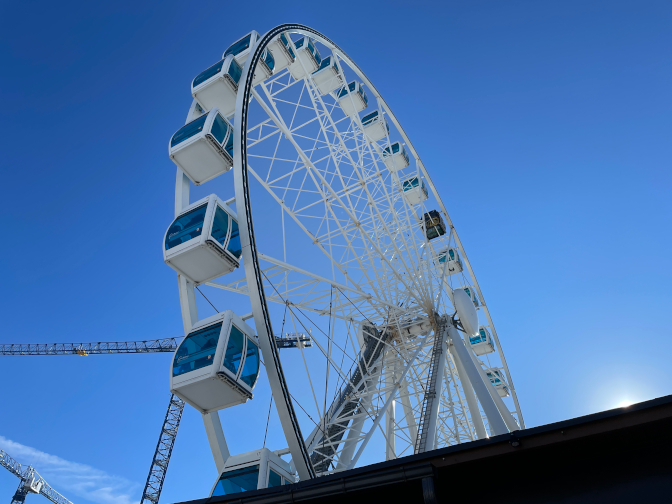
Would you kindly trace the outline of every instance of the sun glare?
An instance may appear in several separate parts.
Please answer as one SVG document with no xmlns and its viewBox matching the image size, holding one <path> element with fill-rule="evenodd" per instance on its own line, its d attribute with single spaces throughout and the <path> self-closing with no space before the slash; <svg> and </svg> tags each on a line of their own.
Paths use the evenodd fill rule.
<svg viewBox="0 0 672 504">
<path fill-rule="evenodd" d="M 632 402 L 627 400 L 622 400 L 618 405 L 618 407 L 624 408 L 629 406 L 633 404 Z"/>
</svg>

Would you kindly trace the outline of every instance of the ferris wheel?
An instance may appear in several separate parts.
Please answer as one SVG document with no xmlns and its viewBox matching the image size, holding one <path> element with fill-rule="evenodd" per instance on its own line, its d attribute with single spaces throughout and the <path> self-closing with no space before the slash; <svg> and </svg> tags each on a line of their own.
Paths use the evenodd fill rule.
<svg viewBox="0 0 672 504">
<path fill-rule="evenodd" d="M 171 364 L 171 391 L 201 412 L 220 476 L 210 495 L 244 489 L 244 478 L 261 487 L 317 477 L 377 461 L 387 460 L 525 428 L 523 418 L 507 363 L 487 305 L 459 237 L 429 174 L 442 167 L 426 167 L 385 100 L 353 60 L 330 39 L 308 26 L 285 23 L 262 35 L 253 31 L 231 45 L 219 60 L 191 81 L 192 102 L 185 125 L 170 138 L 169 155 L 176 165 L 175 218 L 164 236 L 164 261 L 177 272 L 185 337 Z M 217 411 L 250 402 L 259 387 L 270 387 L 288 450 L 279 452 L 255 451 L 232 464 Z M 198 318 L 195 288 L 208 297 L 216 292 L 249 298 L 249 314 L 226 310 L 208 318 Z M 269 381 L 257 379 L 263 364 Z M 279 353 L 282 346 L 298 350 Z"/>
</svg>

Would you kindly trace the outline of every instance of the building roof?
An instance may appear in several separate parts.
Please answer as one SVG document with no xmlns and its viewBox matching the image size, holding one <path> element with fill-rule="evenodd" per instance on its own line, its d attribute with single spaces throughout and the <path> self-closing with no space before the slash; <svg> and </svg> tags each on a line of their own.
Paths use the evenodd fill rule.
<svg viewBox="0 0 672 504">
<path fill-rule="evenodd" d="M 381 501 L 410 503 L 463 502 L 471 504 L 540 503 L 650 502 L 672 493 L 672 458 L 666 455 L 672 445 L 672 395 L 637 404 L 554 423 L 396 459 L 285 486 L 190 501 L 183 504 L 222 504 L 231 502 L 249 504 L 297 502 L 327 504 L 332 502 L 373 503 Z"/>
</svg>

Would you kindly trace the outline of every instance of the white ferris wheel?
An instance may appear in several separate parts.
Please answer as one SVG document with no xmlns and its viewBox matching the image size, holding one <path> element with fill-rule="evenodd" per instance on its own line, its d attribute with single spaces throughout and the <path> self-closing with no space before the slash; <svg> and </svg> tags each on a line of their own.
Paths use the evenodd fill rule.
<svg viewBox="0 0 672 504">
<path fill-rule="evenodd" d="M 211 494 L 282 484 L 350 469 L 359 464 L 391 459 L 525 428 L 510 372 L 487 305 L 453 224 L 423 162 L 387 103 L 359 67 L 330 39 L 308 26 L 285 23 L 261 36 L 254 31 L 232 44 L 219 61 L 195 77 L 191 85 L 193 99 L 185 124 L 169 141 L 170 158 L 176 163 L 175 219 L 164 236 L 164 260 L 177 272 L 185 338 L 171 363 L 171 391 L 201 412 L 220 476 Z M 252 400 L 256 388 L 270 387 L 288 450 L 230 456 L 217 412 Z M 206 296 L 215 290 L 249 298 L 251 312 L 244 314 L 227 311 L 200 320 L 196 308 L 195 287 Z M 268 382 L 257 379 L 261 365 L 265 366 Z"/>
</svg>

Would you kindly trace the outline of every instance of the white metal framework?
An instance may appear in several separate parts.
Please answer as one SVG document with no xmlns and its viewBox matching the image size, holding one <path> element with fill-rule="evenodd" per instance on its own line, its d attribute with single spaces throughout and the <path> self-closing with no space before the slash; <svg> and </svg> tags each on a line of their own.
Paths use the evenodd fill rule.
<svg viewBox="0 0 672 504">
<path fill-rule="evenodd" d="M 459 237 L 423 162 L 385 100 L 355 63 L 330 39 L 306 26 L 287 23 L 254 38 L 242 66 L 234 115 L 226 118 L 233 126 L 233 169 L 204 183 L 204 190 L 191 200 L 213 193 L 235 209 L 240 229 L 241 266 L 222 276 L 200 284 L 203 291 L 217 289 L 248 297 L 270 386 L 297 476 L 302 479 L 524 428 L 524 422 L 508 366 L 488 308 Z M 177 275 L 185 334 L 198 322 L 193 284 L 186 276 Z M 280 356 L 274 335 L 286 332 L 310 334 L 314 346 Z M 190 193 L 197 189 L 178 167 L 175 200 L 176 218 L 190 205 Z M 204 417 L 215 459 L 228 452 L 220 426 L 213 427 L 213 414 Z M 269 51 L 280 64 L 265 81 L 253 77 Z M 207 112 L 194 100 L 186 124 Z"/>
</svg>

